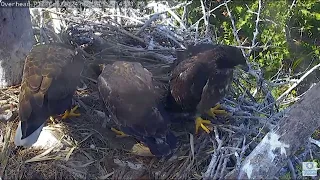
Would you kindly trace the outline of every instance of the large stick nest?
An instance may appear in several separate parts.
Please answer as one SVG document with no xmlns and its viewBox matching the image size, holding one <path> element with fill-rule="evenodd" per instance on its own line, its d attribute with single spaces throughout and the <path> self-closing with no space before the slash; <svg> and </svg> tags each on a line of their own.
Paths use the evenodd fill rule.
<svg viewBox="0 0 320 180">
<path fill-rule="evenodd" d="M 0 91 L 0 100 L 3 114 L 0 118 L 9 120 L 0 123 L 2 138 L 0 159 L 1 164 L 0 173 L 4 179 L 60 179 L 64 178 L 83 179 L 105 179 L 109 178 L 120 179 L 147 178 L 199 179 L 203 177 L 222 178 L 229 172 L 240 167 L 241 162 L 256 145 L 263 136 L 275 123 L 281 115 L 277 109 L 267 84 L 260 76 L 260 72 L 253 63 L 249 75 L 236 70 L 232 90 L 220 104 L 233 115 L 227 119 L 221 116 L 213 120 L 215 126 L 212 134 L 202 134 L 197 137 L 193 135 L 194 124 L 190 123 L 183 127 L 172 125 L 179 139 L 179 147 L 173 156 L 169 159 L 162 159 L 134 156 L 128 152 L 136 141 L 131 138 L 116 138 L 114 133 L 109 130 L 113 124 L 109 117 L 103 113 L 102 101 L 100 100 L 96 85 L 96 77 L 89 67 L 82 74 L 82 87 L 78 89 L 75 98 L 80 107 L 81 117 L 62 122 L 48 123 L 47 130 L 53 131 L 59 140 L 58 145 L 45 150 L 33 149 L 17 150 L 13 143 L 13 137 L 18 121 L 17 108 L 19 87 L 11 87 Z M 90 41 L 92 45 L 87 52 L 87 62 L 94 60 L 103 63 L 111 63 L 118 60 L 137 61 L 153 73 L 154 77 L 159 81 L 159 87 L 166 89 L 172 67 L 176 59 L 175 49 L 182 49 L 189 43 L 198 43 L 202 41 L 212 42 L 216 39 L 208 35 L 208 31 L 198 23 L 187 27 L 185 23 L 175 13 L 176 9 L 184 7 L 188 4 L 172 4 L 150 3 L 144 7 L 142 1 L 135 9 L 130 3 L 120 9 L 116 3 L 103 8 L 83 9 L 31 9 L 35 38 L 37 42 L 61 41 L 68 39 L 79 44 Z M 183 118 L 193 118 L 190 114 Z M 152 9 L 159 12 L 151 14 Z M 54 33 L 60 29 L 63 33 Z"/>
</svg>

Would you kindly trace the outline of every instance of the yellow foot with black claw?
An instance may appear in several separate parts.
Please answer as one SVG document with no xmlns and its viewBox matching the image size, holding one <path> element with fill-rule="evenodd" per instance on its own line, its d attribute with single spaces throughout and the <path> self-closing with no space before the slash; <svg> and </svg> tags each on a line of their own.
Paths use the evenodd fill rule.
<svg viewBox="0 0 320 180">
<path fill-rule="evenodd" d="M 76 112 L 74 111 L 78 109 L 78 106 L 75 106 L 75 107 L 70 110 L 71 111 L 68 110 L 67 109 L 62 117 L 62 119 L 65 119 L 71 117 L 78 117 L 82 114 L 78 113 L 74 113 Z"/>
<path fill-rule="evenodd" d="M 200 126 L 206 133 L 210 134 L 208 133 L 212 132 L 210 130 L 206 125 L 212 125 L 211 121 L 209 120 L 205 120 L 200 117 L 197 117 L 195 121 L 196 131 L 195 129 L 195 134 L 198 134 Z"/>
<path fill-rule="evenodd" d="M 117 134 L 116 137 L 128 137 L 130 136 L 121 131 L 114 128 L 111 128 L 111 130 Z"/>
<path fill-rule="evenodd" d="M 208 111 L 208 115 L 215 118 L 217 114 L 218 115 L 229 115 L 229 113 L 224 110 L 218 108 L 221 108 L 221 106 L 222 105 L 218 104 L 216 106 L 212 108 Z"/>
</svg>

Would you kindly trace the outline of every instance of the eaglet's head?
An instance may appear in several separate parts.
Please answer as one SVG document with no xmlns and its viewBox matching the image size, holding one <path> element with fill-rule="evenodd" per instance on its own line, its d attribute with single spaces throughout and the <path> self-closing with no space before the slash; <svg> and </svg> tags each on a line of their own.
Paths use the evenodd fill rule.
<svg viewBox="0 0 320 180">
<path fill-rule="evenodd" d="M 218 45 L 217 47 L 213 49 L 215 51 L 222 55 L 222 58 L 218 58 L 216 62 L 218 68 L 234 68 L 234 67 L 239 65 L 241 69 L 245 70 L 243 71 L 248 71 L 249 69 L 248 65 L 245 58 L 242 53 L 242 52 L 239 48 L 231 46 L 225 45 Z"/>
</svg>

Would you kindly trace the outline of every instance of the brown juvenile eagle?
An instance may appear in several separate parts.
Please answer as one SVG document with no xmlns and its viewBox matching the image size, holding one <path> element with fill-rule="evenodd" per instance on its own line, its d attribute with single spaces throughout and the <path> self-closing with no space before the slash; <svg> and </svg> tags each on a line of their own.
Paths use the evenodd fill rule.
<svg viewBox="0 0 320 180">
<path fill-rule="evenodd" d="M 191 45 L 187 45 L 187 48 L 184 50 L 176 50 L 176 52 L 177 60 L 173 63 L 175 64 L 174 68 L 176 66 L 182 61 L 192 57 L 193 56 L 197 55 L 198 53 L 213 49 L 214 48 L 218 46 L 216 44 L 212 44 L 202 43 L 203 44 Z"/>
<path fill-rule="evenodd" d="M 26 58 L 24 67 L 19 99 L 19 111 L 20 121 L 16 132 L 15 143 L 18 146 L 23 146 L 28 147 L 33 145 L 37 140 L 47 119 L 51 116 L 58 115 L 64 113 L 63 120 L 69 116 L 80 116 L 74 112 L 77 106 L 69 111 L 72 105 L 72 97 L 80 80 L 80 76 L 84 63 L 83 57 L 71 47 L 65 44 L 53 43 L 52 44 L 38 45 L 34 46 L 30 53 Z"/>
<path fill-rule="evenodd" d="M 235 47 L 224 45 L 201 44 L 194 46 L 190 46 L 185 53 L 185 55 L 180 63 L 174 68 L 170 82 L 170 91 L 168 101 L 169 106 L 176 108 L 178 108 L 183 111 L 196 111 L 196 134 L 200 126 L 202 128 L 208 133 L 211 131 L 204 125 L 212 123 L 208 120 L 204 120 L 200 117 L 205 113 L 212 116 L 219 113 L 223 114 L 227 112 L 218 109 L 219 106 L 212 108 L 217 103 L 224 97 L 228 90 L 232 81 L 233 75 L 233 68 L 238 65 L 243 65 L 244 70 L 248 70 L 248 66 L 244 57 L 239 49 Z"/>
<path fill-rule="evenodd" d="M 130 62 L 118 61 L 110 65 L 105 65 L 98 79 L 98 88 L 102 99 L 113 119 L 120 129 L 124 133 L 132 136 L 146 145 L 154 156 L 163 156 L 170 155 L 176 146 L 176 138 L 168 128 L 169 122 L 169 117 L 164 110 L 163 104 L 160 101 L 160 95 L 156 91 L 153 79 L 151 72 L 147 71 L 139 62 Z"/>
</svg>

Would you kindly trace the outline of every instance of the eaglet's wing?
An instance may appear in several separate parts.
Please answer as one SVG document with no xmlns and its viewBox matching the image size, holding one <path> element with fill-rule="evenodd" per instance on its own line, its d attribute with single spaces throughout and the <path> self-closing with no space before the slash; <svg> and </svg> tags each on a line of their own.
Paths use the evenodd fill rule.
<svg viewBox="0 0 320 180">
<path fill-rule="evenodd" d="M 201 95 L 201 99 L 197 106 L 197 112 L 202 113 L 204 113 L 218 103 L 227 93 L 232 82 L 233 76 L 233 70 L 231 69 L 224 70 L 222 71 L 217 69 L 216 71 L 212 73 L 206 84 L 203 89 L 203 91 Z"/>
<path fill-rule="evenodd" d="M 168 135 L 168 119 L 162 115 L 165 115 L 160 108 L 158 102 L 160 96 L 156 93 L 151 73 L 142 67 L 140 63 L 118 61 L 111 65 L 106 65 L 98 80 L 98 86 L 100 94 L 105 104 L 109 110 L 113 114 L 113 118 L 120 128 L 121 130 L 147 144 L 151 151 L 155 154 L 167 153 L 171 147 L 167 148 L 169 146 L 167 137 Z M 169 137 L 173 136 L 171 133 Z"/>
<path fill-rule="evenodd" d="M 117 61 L 112 65 L 106 65 L 102 73 L 98 79 L 98 87 L 104 101 L 113 113 L 117 118 L 118 123 L 125 126 L 131 126 L 139 124 L 147 124 L 145 118 L 143 118 L 152 107 L 157 106 L 157 95 L 154 88 L 152 81 L 152 74 L 148 71 L 143 68 L 140 63 L 129 63 L 121 61 Z"/>
<path fill-rule="evenodd" d="M 205 61 L 203 61 L 201 56 L 194 56 L 190 58 L 183 61 L 173 70 L 171 79 L 170 84 L 170 91 L 172 96 L 175 100 L 176 103 L 180 105 L 184 109 L 195 109 L 196 105 L 200 100 L 201 95 L 203 87 L 206 83 L 209 76 L 209 70 Z"/>
<path fill-rule="evenodd" d="M 31 142 L 20 141 L 31 135 L 35 136 L 31 141 L 36 141 L 47 118 L 51 115 L 55 115 L 61 113 L 66 109 L 68 105 L 61 101 L 70 101 L 77 85 L 81 70 L 81 65 L 80 61 L 74 61 L 75 51 L 61 44 L 48 44 L 46 45 L 39 45 L 34 47 L 26 58 L 19 98 L 19 111 L 20 121 L 21 121 L 17 130 L 16 143 L 17 145 L 34 144 Z M 36 130 L 36 134 L 33 134 Z"/>
</svg>

